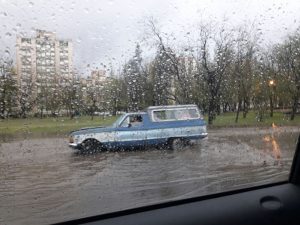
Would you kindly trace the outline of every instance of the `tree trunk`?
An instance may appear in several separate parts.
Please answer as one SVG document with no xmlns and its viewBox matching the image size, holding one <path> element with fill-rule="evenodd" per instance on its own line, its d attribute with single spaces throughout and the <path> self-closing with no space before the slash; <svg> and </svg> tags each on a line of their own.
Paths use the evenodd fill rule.
<svg viewBox="0 0 300 225">
<path fill-rule="evenodd" d="M 115 116 L 116 116 L 117 112 L 118 105 L 117 104 L 117 100 L 118 99 L 114 98 L 114 105 L 112 111 L 112 115 Z"/>
<path fill-rule="evenodd" d="M 239 100 L 238 105 L 238 106 L 236 114 L 235 123 L 238 123 L 239 116 L 241 105 L 241 100 Z"/>
<path fill-rule="evenodd" d="M 293 104 L 292 109 L 290 120 L 294 120 L 296 112 L 297 112 L 297 107 L 299 99 L 298 96 L 295 96 L 293 100 Z"/>
<path fill-rule="evenodd" d="M 258 112 L 257 121 L 262 122 L 263 122 L 264 116 L 264 111 L 261 105 L 258 110 Z"/>
<path fill-rule="evenodd" d="M 208 116 L 208 124 L 211 125 L 213 124 L 213 119 L 214 117 L 211 111 L 209 111 Z"/>
<path fill-rule="evenodd" d="M 210 99 L 208 110 L 208 124 L 211 125 L 213 124 L 213 120 L 215 119 L 215 107 L 214 98 Z"/>
<path fill-rule="evenodd" d="M 43 118 L 43 107 L 40 111 L 40 118 Z"/>
<path fill-rule="evenodd" d="M 243 118 L 245 119 L 247 115 L 248 111 L 248 107 L 249 107 L 247 98 L 245 98 L 243 104 Z"/>
<path fill-rule="evenodd" d="M 273 102 L 273 97 L 274 96 L 270 95 L 270 117 L 273 117 L 273 107 L 274 109 Z"/>
<path fill-rule="evenodd" d="M 227 102 L 223 104 L 223 111 L 224 113 L 227 112 L 228 103 Z"/>
</svg>

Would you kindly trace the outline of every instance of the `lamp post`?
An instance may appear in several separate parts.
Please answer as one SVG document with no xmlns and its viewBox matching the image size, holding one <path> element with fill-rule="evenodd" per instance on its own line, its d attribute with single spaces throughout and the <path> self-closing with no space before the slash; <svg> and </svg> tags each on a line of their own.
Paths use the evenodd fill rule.
<svg viewBox="0 0 300 225">
<path fill-rule="evenodd" d="M 270 117 L 273 117 L 274 101 L 275 89 L 275 87 L 276 85 L 274 80 L 273 79 L 269 81 L 270 93 L 269 98 L 270 96 Z"/>
</svg>

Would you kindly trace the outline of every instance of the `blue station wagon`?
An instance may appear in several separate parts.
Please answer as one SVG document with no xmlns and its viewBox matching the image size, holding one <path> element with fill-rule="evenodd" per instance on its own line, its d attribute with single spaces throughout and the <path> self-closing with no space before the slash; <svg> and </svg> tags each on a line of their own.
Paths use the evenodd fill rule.
<svg viewBox="0 0 300 225">
<path fill-rule="evenodd" d="M 167 106 L 152 106 L 147 108 L 146 112 L 127 113 L 119 117 L 114 124 L 108 127 L 103 127 L 85 128 L 72 132 L 69 137 L 69 146 L 84 151 L 92 151 L 106 149 L 144 147 L 148 146 L 167 145 L 174 149 L 179 149 L 193 140 L 201 139 L 207 137 L 207 133 L 206 124 L 197 106 L 195 105 L 172 105 Z"/>
</svg>

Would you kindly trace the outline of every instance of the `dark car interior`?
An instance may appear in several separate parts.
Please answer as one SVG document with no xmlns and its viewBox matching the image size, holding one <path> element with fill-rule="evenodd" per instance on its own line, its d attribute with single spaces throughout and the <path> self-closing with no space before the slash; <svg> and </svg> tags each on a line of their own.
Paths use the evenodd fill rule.
<svg viewBox="0 0 300 225">
<path fill-rule="evenodd" d="M 237 224 L 244 225 L 250 224 L 261 225 L 287 225 L 300 224 L 300 135 L 299 137 L 291 169 L 289 181 L 243 189 L 205 196 L 175 201 L 149 206 L 137 208 L 75 220 L 63 222 L 57 224 L 78 224 L 101 225 L 131 225 L 135 224 L 142 225 L 199 225 L 233 225 Z"/>
</svg>

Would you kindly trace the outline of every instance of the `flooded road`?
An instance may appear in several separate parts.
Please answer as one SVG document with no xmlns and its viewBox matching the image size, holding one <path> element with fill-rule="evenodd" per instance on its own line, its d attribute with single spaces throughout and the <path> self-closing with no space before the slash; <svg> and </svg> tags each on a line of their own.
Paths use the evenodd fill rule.
<svg viewBox="0 0 300 225">
<path fill-rule="evenodd" d="M 279 181 L 287 180 L 298 136 L 300 132 L 300 128 L 274 128 L 268 129 L 248 128 L 230 128 L 209 131 L 209 137 L 198 144 L 179 151 L 152 149 L 120 152 L 106 152 L 90 155 L 83 155 L 77 154 L 67 146 L 67 140 L 63 138 L 46 138 L 19 140 L 2 143 L 0 147 L 0 224 L 46 224 L 99 214 L 161 202 L 252 186 Z"/>
</svg>

